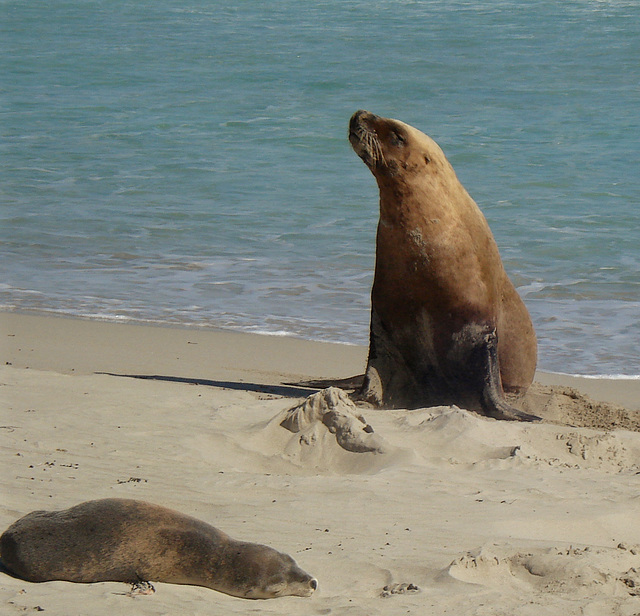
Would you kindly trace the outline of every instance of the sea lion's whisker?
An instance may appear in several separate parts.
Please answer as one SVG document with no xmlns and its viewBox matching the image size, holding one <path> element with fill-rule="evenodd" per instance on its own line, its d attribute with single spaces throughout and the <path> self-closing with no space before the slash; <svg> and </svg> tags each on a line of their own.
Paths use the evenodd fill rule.
<svg viewBox="0 0 640 616">
<path fill-rule="evenodd" d="M 373 165 L 383 164 L 385 162 L 380 142 L 377 136 L 374 132 L 368 130 L 363 127 L 358 127 L 358 136 L 364 144 L 368 153 L 371 157 Z"/>
</svg>

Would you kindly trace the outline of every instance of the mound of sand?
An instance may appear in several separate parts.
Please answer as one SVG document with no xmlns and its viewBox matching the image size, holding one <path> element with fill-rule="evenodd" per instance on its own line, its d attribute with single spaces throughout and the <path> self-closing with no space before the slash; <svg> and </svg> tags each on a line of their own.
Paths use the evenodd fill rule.
<svg viewBox="0 0 640 616">
<path fill-rule="evenodd" d="M 387 449 L 382 439 L 378 437 L 351 400 L 346 392 L 338 388 L 331 387 L 311 395 L 301 403 L 286 411 L 279 425 L 293 433 L 300 434 L 299 442 L 309 445 L 316 440 L 317 429 L 321 423 L 330 433 L 335 434 L 337 443 L 345 450 L 355 453 L 384 453 Z"/>
<path fill-rule="evenodd" d="M 534 414 L 550 422 L 579 427 L 587 427 L 605 430 L 625 430 L 640 431 L 640 413 L 612 403 L 596 401 L 572 387 L 553 385 L 543 385 L 535 381 L 524 398 L 510 401 L 516 406 L 521 409 Z"/>
</svg>

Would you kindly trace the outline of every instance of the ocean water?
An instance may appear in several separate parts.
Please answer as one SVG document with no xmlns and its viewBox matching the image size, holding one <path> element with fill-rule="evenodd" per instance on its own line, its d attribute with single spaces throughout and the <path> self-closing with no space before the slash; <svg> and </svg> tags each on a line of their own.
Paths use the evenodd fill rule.
<svg viewBox="0 0 640 616">
<path fill-rule="evenodd" d="M 143 3 L 132 0 L 0 0 L 0 309 L 64 314 L 100 319 L 219 327 L 350 343 L 367 344 L 378 193 L 373 177 L 351 150 L 346 137 L 348 119 L 359 107 L 409 122 L 437 140 L 490 223 L 508 271 L 531 312 L 539 339 L 539 368 L 575 374 L 640 375 L 640 4 L 635 0 L 466 0 L 432 1 L 387 0 L 261 1 L 165 0 Z"/>
</svg>

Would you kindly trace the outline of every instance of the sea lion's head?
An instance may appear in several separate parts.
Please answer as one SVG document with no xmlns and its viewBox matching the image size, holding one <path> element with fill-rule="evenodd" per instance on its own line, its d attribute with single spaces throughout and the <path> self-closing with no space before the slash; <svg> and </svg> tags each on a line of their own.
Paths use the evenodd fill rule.
<svg viewBox="0 0 640 616">
<path fill-rule="evenodd" d="M 233 548 L 232 555 L 234 576 L 232 582 L 233 591 L 228 593 L 250 599 L 263 599 L 287 596 L 297 596 L 306 597 L 311 596 L 318 587 L 318 581 L 300 568 L 292 557 L 265 545 L 239 542 Z"/>
<path fill-rule="evenodd" d="M 409 178 L 428 174 L 432 175 L 437 167 L 443 164 L 449 165 L 442 151 L 435 141 L 417 129 L 400 121 L 381 117 L 360 109 L 351 118 L 349 125 L 349 140 L 354 150 L 369 168 L 378 181 L 399 176 Z"/>
<path fill-rule="evenodd" d="M 349 128 L 349 140 L 354 150 L 367 166 L 375 177 L 380 190 L 381 219 L 385 224 L 400 223 L 412 231 L 419 226 L 418 219 L 427 214 L 434 220 L 455 219 L 444 215 L 443 210 L 451 209 L 451 204 L 473 203 L 443 152 L 435 141 L 419 130 L 401 121 L 381 117 L 360 109 L 351 117 Z M 414 217 L 410 221 L 403 219 L 410 215 Z"/>
</svg>

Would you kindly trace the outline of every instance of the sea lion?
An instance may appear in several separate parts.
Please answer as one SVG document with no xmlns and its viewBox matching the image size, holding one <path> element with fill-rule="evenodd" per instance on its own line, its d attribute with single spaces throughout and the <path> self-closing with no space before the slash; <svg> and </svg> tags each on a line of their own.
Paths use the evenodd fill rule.
<svg viewBox="0 0 640 616">
<path fill-rule="evenodd" d="M 505 401 L 504 392 L 524 394 L 534 378 L 538 346 L 529 313 L 503 268 L 495 240 L 480 209 L 465 190 L 439 146 L 431 138 L 407 124 L 360 110 L 352 116 L 349 126 L 349 142 L 376 178 L 380 194 L 380 218 L 377 231 L 375 272 L 371 298 L 370 344 L 365 379 L 359 396 L 378 406 L 417 408 L 426 406 L 455 404 L 499 419 L 538 420 L 516 409 Z"/>
<path fill-rule="evenodd" d="M 254 599 L 263 599 L 292 595 L 309 597 L 317 587 L 317 581 L 297 566 L 291 557 L 264 545 L 237 541 L 203 521 L 160 506 L 137 500 L 111 498 L 85 502 L 63 511 L 35 511 L 16 521 L 0 536 L 0 555 L 3 564 L 10 573 L 27 581 L 38 582 L 58 580 L 86 583 L 105 581 L 119 581 L 133 583 L 139 581 L 154 581 L 204 586 L 233 596 Z"/>
</svg>

